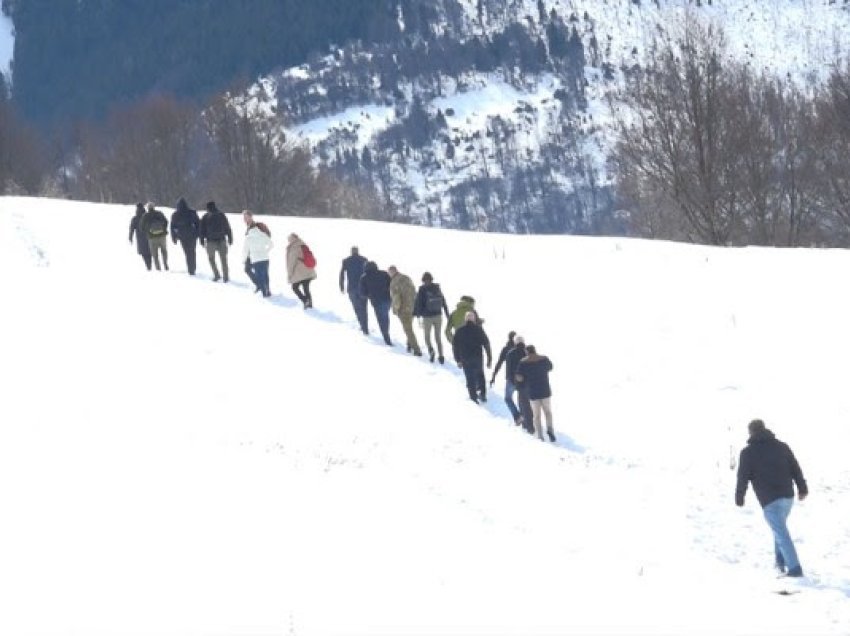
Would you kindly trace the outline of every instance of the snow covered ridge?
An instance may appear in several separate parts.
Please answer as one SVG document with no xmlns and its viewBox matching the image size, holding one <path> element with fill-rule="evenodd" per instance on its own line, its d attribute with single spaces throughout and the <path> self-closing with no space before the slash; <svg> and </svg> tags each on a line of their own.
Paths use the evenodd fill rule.
<svg viewBox="0 0 850 636">
<path fill-rule="evenodd" d="M 849 623 L 850 480 L 844 444 L 850 401 L 842 368 L 850 355 L 850 304 L 841 290 L 850 264 L 847 250 L 725 249 L 636 240 L 479 234 L 363 221 L 264 217 L 276 242 L 295 230 L 319 258 L 313 311 L 303 311 L 286 285 L 282 244 L 271 252 L 271 300 L 256 296 L 237 262 L 243 241 L 242 220 L 233 214 L 232 283 L 213 283 L 203 256 L 196 277 L 188 276 L 180 249 L 169 242 L 171 272 L 147 272 L 126 236 L 133 206 L 0 197 L 0 239 L 3 418 L 0 428 L 0 596 L 0 634 L 117 636 L 195 634 L 399 635 L 546 634 L 846 634 Z M 470 403 L 457 368 L 430 364 L 359 333 L 348 298 L 338 288 L 338 267 L 353 243 L 383 268 L 393 264 L 416 280 L 427 268 L 452 302 L 464 293 L 474 295 L 496 352 L 513 328 L 553 360 L 552 387 L 558 446 L 533 440 L 508 422 L 498 379 L 485 406 Z M 772 569 L 772 541 L 751 492 L 743 509 L 734 506 L 734 461 L 752 417 L 760 417 L 795 450 L 812 494 L 795 507 L 788 522 L 807 575 L 799 593 L 783 599 Z M 402 343 L 399 322 L 392 318 L 391 336 Z"/>
<path fill-rule="evenodd" d="M 687 11 L 720 25 L 727 35 L 729 55 L 764 71 L 805 83 L 822 81 L 834 61 L 846 53 L 850 35 L 850 13 L 845 5 L 827 0 L 721 1 L 694 3 L 690 0 L 628 1 L 613 0 L 431 0 L 424 3 L 437 17 L 425 26 L 402 11 L 398 19 L 410 32 L 410 41 L 371 46 L 352 45 L 275 76 L 276 95 L 269 95 L 288 139 L 310 143 L 316 165 L 326 166 L 360 184 L 368 184 L 397 208 L 398 217 L 431 225 L 505 231 L 596 233 L 619 231 L 607 167 L 611 139 L 607 95 L 622 84 L 622 70 L 643 64 L 654 42 L 674 38 Z M 574 78 L 560 67 L 539 69 L 503 65 L 484 72 L 453 52 L 450 42 L 494 41 L 501 37 L 509 49 L 519 28 L 550 62 L 553 51 L 549 30 L 555 20 L 582 41 L 583 61 Z M 540 218 L 554 219 L 551 223 L 537 224 Z M 417 75 L 417 59 L 424 63 Z"/>
</svg>

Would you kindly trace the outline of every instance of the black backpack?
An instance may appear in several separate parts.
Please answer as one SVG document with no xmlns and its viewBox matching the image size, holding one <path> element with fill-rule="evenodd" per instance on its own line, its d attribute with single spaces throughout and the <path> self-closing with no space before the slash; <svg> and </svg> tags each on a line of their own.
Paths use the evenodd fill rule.
<svg viewBox="0 0 850 636">
<path fill-rule="evenodd" d="M 150 220 L 148 224 L 148 234 L 151 236 L 161 236 L 166 233 L 167 225 L 165 219 L 160 215 L 155 215 Z"/>
<path fill-rule="evenodd" d="M 438 315 L 443 309 L 444 299 L 440 289 L 435 285 L 425 289 L 425 301 L 424 303 L 425 309 L 429 314 Z"/>
</svg>

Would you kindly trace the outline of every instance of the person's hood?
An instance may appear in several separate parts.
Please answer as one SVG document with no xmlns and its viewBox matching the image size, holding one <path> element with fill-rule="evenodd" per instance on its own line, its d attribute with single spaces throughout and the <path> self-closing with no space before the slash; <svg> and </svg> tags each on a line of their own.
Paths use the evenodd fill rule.
<svg viewBox="0 0 850 636">
<path fill-rule="evenodd" d="M 374 272 L 378 270 L 377 265 L 374 261 L 370 261 L 366 263 L 364 267 L 364 271 L 370 272 Z"/>
<path fill-rule="evenodd" d="M 187 203 L 184 198 L 181 197 L 178 201 L 176 206 L 175 211 L 181 212 L 185 212 L 189 210 Z"/>
<path fill-rule="evenodd" d="M 748 444 L 752 444 L 761 443 L 767 441 L 771 441 L 775 439 L 775 435 L 770 429 L 764 429 L 751 434 L 748 440 Z"/>
</svg>

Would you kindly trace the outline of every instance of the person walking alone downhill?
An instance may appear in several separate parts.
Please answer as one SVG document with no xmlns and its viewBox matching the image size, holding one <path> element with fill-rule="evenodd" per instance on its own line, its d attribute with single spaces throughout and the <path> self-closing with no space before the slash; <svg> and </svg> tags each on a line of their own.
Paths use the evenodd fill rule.
<svg viewBox="0 0 850 636">
<path fill-rule="evenodd" d="M 273 245 L 268 228 L 263 224 L 254 221 L 252 212 L 244 209 L 243 218 L 247 226 L 243 251 L 243 260 L 251 269 L 251 279 L 264 297 L 271 297 L 269 277 L 269 256 Z"/>
<path fill-rule="evenodd" d="M 347 284 L 347 292 L 362 332 L 368 336 L 368 299 L 360 294 L 359 284 L 367 259 L 360 254 L 358 247 L 353 246 L 349 257 L 343 259 L 339 277 L 339 286 L 342 293 L 346 293 L 346 282 Z"/>
<path fill-rule="evenodd" d="M 141 222 L 145 213 L 145 209 L 143 203 L 137 203 L 135 213 L 130 222 L 129 235 L 129 240 L 131 245 L 135 234 L 137 249 L 137 253 L 141 256 L 148 271 L 152 270 L 152 259 L 149 242 L 147 236 L 141 228 Z"/>
<path fill-rule="evenodd" d="M 160 253 L 162 257 L 162 265 L 166 271 L 169 270 L 167 249 L 168 221 L 163 213 L 155 208 L 154 203 L 150 202 L 147 205 L 147 211 L 141 221 L 141 225 L 144 232 L 147 237 L 154 263 L 157 270 L 161 270 Z"/>
<path fill-rule="evenodd" d="M 227 216 L 218 209 L 214 201 L 206 203 L 206 212 L 200 222 L 199 236 L 201 245 L 205 247 L 210 265 L 214 276 L 213 281 L 219 281 L 222 273 L 225 284 L 229 281 L 228 254 L 228 246 L 232 246 L 233 240 L 233 235 Z M 221 262 L 221 275 L 216 263 L 216 254 L 218 254 Z"/>
<path fill-rule="evenodd" d="M 416 289 L 410 277 L 399 272 L 395 266 L 390 266 L 387 271 L 390 276 L 390 290 L 392 309 L 401 322 L 406 338 L 407 351 L 417 356 L 423 355 L 413 329 L 413 316 L 416 297 Z"/>
<path fill-rule="evenodd" d="M 464 373 L 469 396 L 473 402 L 486 401 L 486 380 L 483 368 L 483 353 L 486 353 L 487 360 L 486 365 L 488 369 L 491 367 L 492 357 L 489 339 L 477 319 L 478 318 L 474 311 L 468 311 L 466 315 L 466 321 L 456 332 L 452 341 L 454 358 Z"/>
<path fill-rule="evenodd" d="M 311 308 L 313 304 L 310 288 L 311 281 L 317 277 L 314 264 L 306 261 L 308 253 L 313 257 L 303 240 L 296 233 L 291 233 L 288 238 L 288 243 L 286 255 L 288 276 L 288 280 L 294 293 L 302 303 L 305 310 Z"/>
<path fill-rule="evenodd" d="M 435 352 L 431 337 L 432 330 L 435 336 L 439 363 L 444 364 L 444 355 L 442 339 L 442 318 L 444 312 L 447 319 L 449 318 L 449 313 L 445 298 L 438 284 L 433 282 L 433 277 L 431 273 L 425 272 L 422 277 L 422 284 L 418 290 L 414 307 L 414 316 L 420 317 L 425 340 L 429 353 L 430 362 L 434 362 Z"/>
<path fill-rule="evenodd" d="M 549 374 L 553 368 L 552 362 L 545 356 L 539 355 L 533 345 L 527 345 L 527 356 L 520 361 L 515 374 L 516 380 L 526 388 L 533 412 L 533 420 L 535 433 L 539 439 L 543 440 L 543 425 L 541 411 L 545 414 L 547 433 L 550 441 L 555 442 L 556 438 L 554 431 L 551 404 L 551 390 L 549 382 Z"/>
<path fill-rule="evenodd" d="M 389 331 L 389 310 L 391 305 L 390 288 L 390 278 L 387 272 L 378 269 L 377 264 L 373 261 L 368 261 L 364 267 L 364 271 L 359 283 L 360 294 L 371 302 L 381 333 L 386 344 L 392 347 Z"/>
<path fill-rule="evenodd" d="M 200 221 L 196 211 L 189 208 L 184 198 L 181 197 L 178 201 L 174 212 L 171 218 L 171 234 L 174 245 L 179 240 L 186 259 L 188 273 L 194 276 L 196 269 L 196 247 L 199 234 Z"/>
<path fill-rule="evenodd" d="M 741 451 L 738 466 L 735 502 L 738 507 L 743 506 L 748 485 L 752 483 L 757 499 L 763 510 L 764 517 L 773 535 L 775 563 L 776 568 L 790 577 L 803 577 L 803 571 L 786 523 L 793 505 L 795 483 L 800 502 L 808 496 L 808 487 L 799 464 L 789 446 L 776 438 L 773 432 L 766 428 L 763 420 L 757 419 L 748 424 L 749 438 L 746 447 Z"/>
</svg>

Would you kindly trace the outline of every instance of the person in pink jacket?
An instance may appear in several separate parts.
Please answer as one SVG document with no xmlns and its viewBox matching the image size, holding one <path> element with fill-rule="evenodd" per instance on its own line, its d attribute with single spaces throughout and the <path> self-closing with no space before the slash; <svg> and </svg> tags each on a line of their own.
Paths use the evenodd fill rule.
<svg viewBox="0 0 850 636">
<path fill-rule="evenodd" d="M 312 254 L 299 236 L 292 232 L 288 238 L 288 244 L 286 254 L 288 281 L 291 285 L 293 291 L 302 303 L 305 309 L 313 307 L 310 290 L 310 282 L 317 277 L 314 265 L 304 260 L 312 258 Z"/>
</svg>

